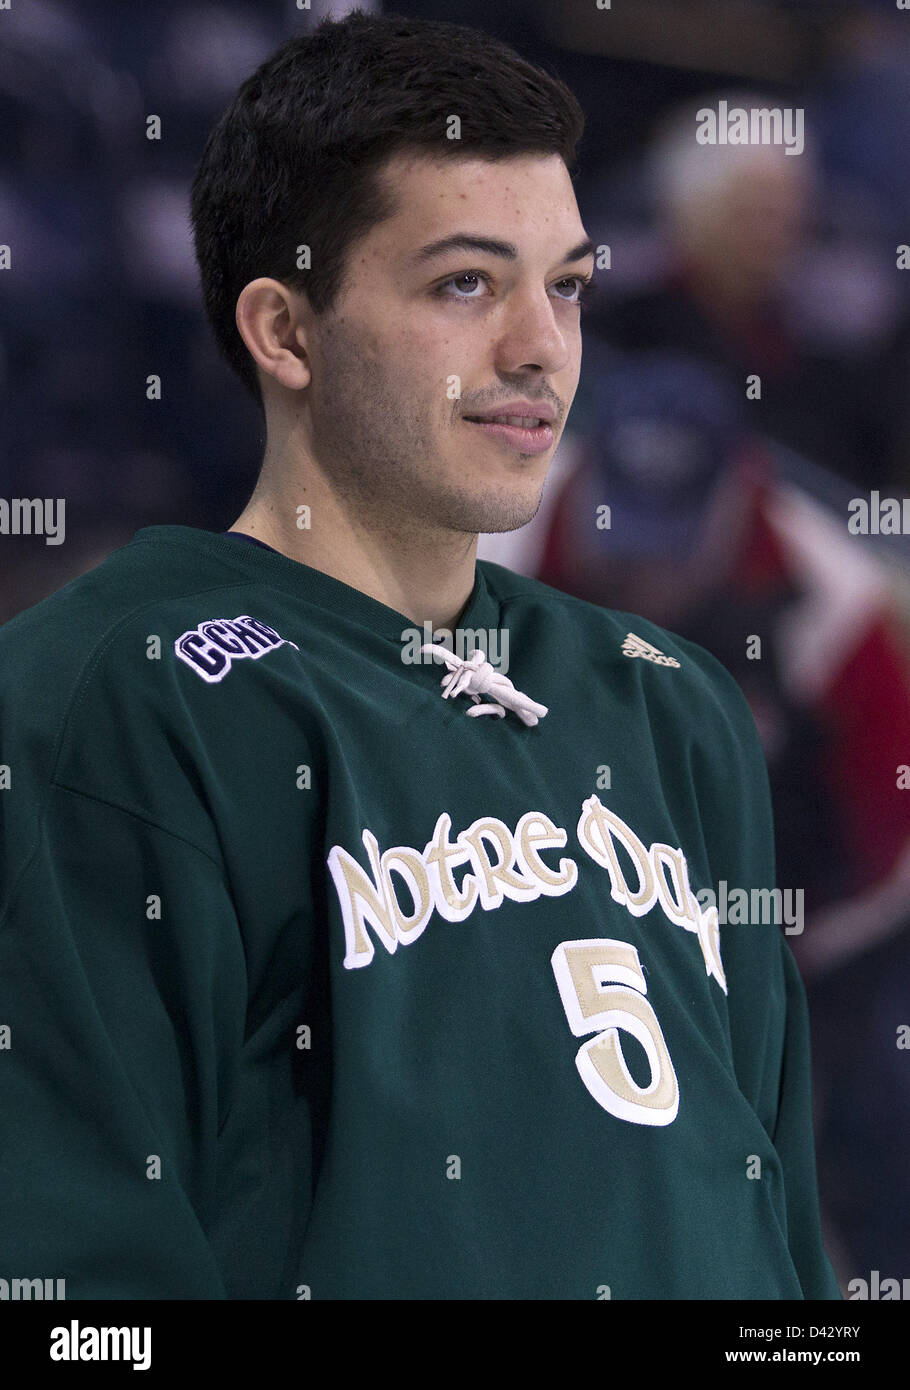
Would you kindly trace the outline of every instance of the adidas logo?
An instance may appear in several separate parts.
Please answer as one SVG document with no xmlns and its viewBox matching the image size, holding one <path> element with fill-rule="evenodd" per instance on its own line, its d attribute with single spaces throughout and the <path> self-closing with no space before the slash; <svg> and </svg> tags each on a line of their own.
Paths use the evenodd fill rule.
<svg viewBox="0 0 910 1390">
<path fill-rule="evenodd" d="M 656 647 L 630 632 L 623 641 L 621 650 L 626 657 L 640 657 L 661 665 L 679 668 L 681 664 L 677 660 L 664 654 Z"/>
</svg>

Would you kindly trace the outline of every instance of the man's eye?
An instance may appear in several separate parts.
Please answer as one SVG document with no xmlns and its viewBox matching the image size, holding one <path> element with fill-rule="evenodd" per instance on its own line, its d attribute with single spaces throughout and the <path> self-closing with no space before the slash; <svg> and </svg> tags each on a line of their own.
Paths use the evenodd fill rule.
<svg viewBox="0 0 910 1390">
<path fill-rule="evenodd" d="M 557 283 L 560 285 L 574 285 L 578 287 L 574 298 L 568 301 L 572 303 L 580 304 L 584 302 L 590 290 L 592 283 L 591 277 L 575 276 L 567 277 Z"/>
<path fill-rule="evenodd" d="M 434 292 L 439 298 L 466 299 L 484 297 L 476 292 L 460 293 L 449 293 L 449 287 L 465 286 L 465 282 L 470 282 L 467 286 L 468 291 L 475 291 L 482 285 L 487 283 L 487 277 L 481 272 L 471 271 L 460 273 L 451 277 L 437 287 Z M 556 282 L 557 287 L 564 286 L 575 287 L 574 297 L 569 297 L 560 293 L 558 297 L 568 303 L 581 304 L 586 298 L 592 284 L 592 277 L 570 276 Z"/>
<path fill-rule="evenodd" d="M 473 294 L 445 294 L 448 287 L 464 281 L 485 281 L 486 277 L 479 272 L 464 272 L 451 277 L 436 289 L 435 293 L 441 297 L 456 298 L 475 298 L 480 296 Z"/>
</svg>

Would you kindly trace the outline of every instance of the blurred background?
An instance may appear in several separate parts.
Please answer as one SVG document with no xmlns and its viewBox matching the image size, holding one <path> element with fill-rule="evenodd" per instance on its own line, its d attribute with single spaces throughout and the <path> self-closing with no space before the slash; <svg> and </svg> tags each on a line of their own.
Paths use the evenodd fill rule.
<svg viewBox="0 0 910 1390">
<path fill-rule="evenodd" d="M 518 533 L 481 539 L 480 554 L 595 602 L 644 615 L 712 650 L 743 685 L 764 743 L 774 798 L 780 887 L 805 890 L 806 932 L 790 938 L 810 997 L 820 1184 L 826 1237 L 844 1292 L 851 1278 L 910 1276 L 910 1053 L 898 1044 L 910 1017 L 910 772 L 910 596 L 910 537 L 848 531 L 851 499 L 905 496 L 910 482 L 910 275 L 900 268 L 899 248 L 910 239 L 910 14 L 888 0 L 646 0 L 602 10 L 588 0 L 403 0 L 359 8 L 459 21 L 497 35 L 568 81 L 588 115 L 576 189 L 586 231 L 611 253 L 586 316 L 581 385 L 535 521 Z M 239 515 L 254 483 L 264 441 L 254 408 L 217 355 L 202 313 L 187 213 L 189 184 L 210 127 L 243 79 L 286 38 L 353 7 L 286 0 L 158 0 L 154 6 L 32 0 L 2 13 L 0 38 L 0 238 L 13 257 L 0 282 L 0 497 L 65 497 L 67 544 L 52 547 L 36 536 L 4 536 L 0 572 L 0 622 L 52 592 L 149 524 L 176 522 L 220 531 Z M 724 99 L 732 106 L 804 109 L 806 147 L 798 157 L 771 146 L 696 145 L 694 112 Z M 163 399 L 146 400 L 146 377 L 161 374 Z M 146 119 L 161 118 L 162 139 L 146 139 Z"/>
</svg>

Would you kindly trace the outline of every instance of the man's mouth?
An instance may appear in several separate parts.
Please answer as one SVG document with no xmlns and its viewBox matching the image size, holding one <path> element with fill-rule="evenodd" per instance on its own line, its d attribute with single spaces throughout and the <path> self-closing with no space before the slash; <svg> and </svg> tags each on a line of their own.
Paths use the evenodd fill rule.
<svg viewBox="0 0 910 1390">
<path fill-rule="evenodd" d="M 527 417 L 500 415 L 490 415 L 488 416 L 464 416 L 470 421 L 482 423 L 499 423 L 525 429 L 537 428 L 543 422 L 540 417 Z"/>
<path fill-rule="evenodd" d="M 501 441 L 525 453 L 543 453 L 552 447 L 554 440 L 553 431 L 549 422 L 543 420 L 539 417 L 529 417 L 505 415 L 466 416 L 462 417 L 467 423 L 472 423 L 490 437 Z"/>
</svg>

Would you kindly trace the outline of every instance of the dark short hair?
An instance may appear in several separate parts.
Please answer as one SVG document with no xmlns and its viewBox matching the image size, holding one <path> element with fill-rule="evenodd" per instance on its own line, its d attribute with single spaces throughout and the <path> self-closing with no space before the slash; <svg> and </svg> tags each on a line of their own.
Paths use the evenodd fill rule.
<svg viewBox="0 0 910 1390">
<path fill-rule="evenodd" d="M 396 15 L 374 16 L 355 9 L 340 21 L 324 20 L 309 34 L 286 41 L 242 86 L 211 132 L 192 184 L 191 213 L 205 308 L 219 348 L 262 410 L 256 366 L 235 325 L 235 307 L 242 288 L 254 278 L 267 275 L 305 294 L 314 313 L 323 314 L 336 300 L 350 246 L 397 210 L 380 177 L 381 166 L 395 153 L 411 149 L 449 157 L 509 158 L 527 153 L 558 154 L 572 174 L 585 119 L 576 98 L 561 80 L 524 60 L 511 47 L 480 31 L 445 21 L 427 21 Z M 297 268 L 299 245 L 310 247 L 311 269 Z M 451 116 L 461 117 L 460 139 L 446 138 Z"/>
</svg>

